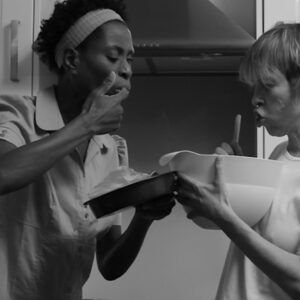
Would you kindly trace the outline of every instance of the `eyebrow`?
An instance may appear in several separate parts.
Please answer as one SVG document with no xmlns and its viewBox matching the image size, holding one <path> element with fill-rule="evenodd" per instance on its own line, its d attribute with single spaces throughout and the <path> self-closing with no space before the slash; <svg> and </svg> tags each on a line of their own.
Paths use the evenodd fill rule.
<svg viewBox="0 0 300 300">
<path fill-rule="evenodd" d="M 117 52 L 119 53 L 123 53 L 127 51 L 123 48 L 117 45 L 109 45 L 105 48 L 110 50 L 112 49 L 115 50 L 119 51 Z M 128 54 L 130 55 L 134 55 L 135 53 L 134 49 L 130 49 Z"/>
</svg>

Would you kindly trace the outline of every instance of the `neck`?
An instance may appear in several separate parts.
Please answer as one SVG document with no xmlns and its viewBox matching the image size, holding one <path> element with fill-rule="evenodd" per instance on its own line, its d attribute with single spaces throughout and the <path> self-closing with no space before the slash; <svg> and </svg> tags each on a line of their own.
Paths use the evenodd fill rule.
<svg viewBox="0 0 300 300">
<path fill-rule="evenodd" d="M 300 130 L 298 131 L 288 135 L 288 145 L 287 149 L 290 154 L 297 157 L 300 157 Z"/>
<path fill-rule="evenodd" d="M 81 113 L 82 106 L 85 101 L 87 97 L 88 93 L 81 88 L 79 84 L 77 84 L 73 81 L 72 81 L 67 78 L 61 78 L 58 82 L 56 89 L 56 97 L 61 114 L 65 123 L 68 123 Z"/>
</svg>

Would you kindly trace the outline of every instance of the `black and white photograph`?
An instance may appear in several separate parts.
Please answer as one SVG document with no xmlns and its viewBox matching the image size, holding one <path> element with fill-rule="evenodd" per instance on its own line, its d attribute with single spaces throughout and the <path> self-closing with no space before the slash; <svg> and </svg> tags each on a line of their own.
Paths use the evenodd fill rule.
<svg viewBox="0 0 300 300">
<path fill-rule="evenodd" d="M 300 0 L 0 0 L 0 300 L 300 300 Z"/>
</svg>

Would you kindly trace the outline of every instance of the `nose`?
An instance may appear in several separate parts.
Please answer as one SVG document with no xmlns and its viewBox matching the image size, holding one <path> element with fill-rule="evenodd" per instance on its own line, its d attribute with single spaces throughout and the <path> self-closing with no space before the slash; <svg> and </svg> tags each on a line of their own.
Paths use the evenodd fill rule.
<svg viewBox="0 0 300 300">
<path fill-rule="evenodd" d="M 263 105 L 264 104 L 264 100 L 263 96 L 259 91 L 258 89 L 255 89 L 251 100 L 252 106 L 256 109 Z"/>
<path fill-rule="evenodd" d="M 123 60 L 125 61 L 122 61 L 119 69 L 119 75 L 125 79 L 127 80 L 131 78 L 132 74 L 132 69 L 131 62 L 130 64 L 127 60 Z"/>
<path fill-rule="evenodd" d="M 263 105 L 264 102 L 261 98 L 254 96 L 252 97 L 252 101 L 251 101 L 254 108 L 256 109 Z"/>
</svg>

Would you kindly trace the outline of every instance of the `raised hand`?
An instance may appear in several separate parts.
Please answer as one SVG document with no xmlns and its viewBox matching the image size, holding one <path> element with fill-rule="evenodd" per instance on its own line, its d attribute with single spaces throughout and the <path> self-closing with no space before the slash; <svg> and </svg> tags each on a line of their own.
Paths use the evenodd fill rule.
<svg viewBox="0 0 300 300">
<path fill-rule="evenodd" d="M 224 142 L 218 147 L 215 149 L 215 153 L 221 155 L 233 155 L 242 156 L 244 155 L 241 147 L 239 144 L 240 131 L 241 125 L 241 116 L 239 113 L 235 118 L 234 129 L 232 141 L 228 143 Z"/>
<path fill-rule="evenodd" d="M 224 155 L 231 155 L 244 156 L 243 151 L 240 145 L 237 143 L 233 141 L 232 141 L 228 143 L 224 142 L 219 146 L 215 149 L 215 154 Z"/>
<path fill-rule="evenodd" d="M 122 101 L 126 99 L 129 94 L 129 90 L 125 88 L 122 89 L 113 95 L 107 95 L 107 92 L 111 89 L 114 84 L 116 78 L 116 74 L 112 71 L 104 81 L 101 86 L 93 90 L 88 97 L 85 102 L 82 109 L 82 114 L 81 114 L 84 118 L 85 124 L 90 132 L 94 134 L 103 134 L 111 132 L 117 130 L 120 126 L 122 120 L 123 112 Z"/>
</svg>

